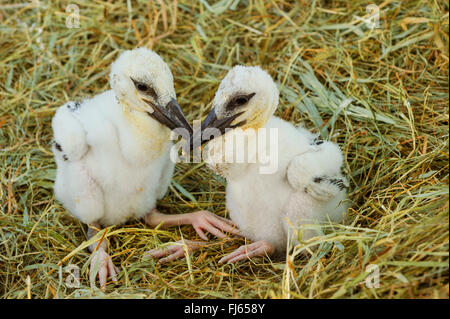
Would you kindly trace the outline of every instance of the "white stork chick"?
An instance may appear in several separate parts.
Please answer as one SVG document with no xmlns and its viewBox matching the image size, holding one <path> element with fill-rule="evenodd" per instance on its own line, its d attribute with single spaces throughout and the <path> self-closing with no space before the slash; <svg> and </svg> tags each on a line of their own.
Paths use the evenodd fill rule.
<svg viewBox="0 0 450 319">
<path fill-rule="evenodd" d="M 88 230 L 88 238 L 96 234 L 100 227 L 121 224 L 132 218 L 145 218 L 145 222 L 153 227 L 162 223 L 162 227 L 185 224 L 193 224 L 197 231 L 204 229 L 221 237 L 225 236 L 219 229 L 230 231 L 231 227 L 220 218 L 208 212 L 200 212 L 188 214 L 170 215 L 161 214 L 155 208 L 157 200 L 162 198 L 167 191 L 174 169 L 174 163 L 169 156 L 172 143 L 170 137 L 171 129 L 182 127 L 189 132 L 193 132 L 176 101 L 172 75 L 167 64 L 153 51 L 143 48 L 124 52 L 111 66 L 110 83 L 112 89 L 82 102 L 68 102 L 58 109 L 52 121 L 55 142 L 53 147 L 57 168 L 56 180 L 54 185 L 55 197 L 79 220 L 91 226 Z M 107 241 L 102 241 L 91 260 L 91 271 L 95 263 L 99 263 L 98 275 L 101 287 L 105 287 L 108 275 L 115 281 L 117 272 L 107 252 Z M 95 242 L 89 249 L 92 253 L 97 246 Z"/>
<path fill-rule="evenodd" d="M 345 203 L 347 182 L 341 171 L 343 157 L 339 148 L 335 143 L 319 140 L 304 128 L 295 128 L 292 124 L 272 115 L 278 106 L 279 92 L 271 77 L 259 67 L 235 66 L 223 79 L 214 98 L 212 110 L 202 125 L 202 143 L 208 141 L 208 136 L 203 136 L 208 129 L 214 128 L 226 133 L 207 144 L 203 153 L 208 156 L 205 160 L 212 169 L 227 179 L 226 194 L 226 205 L 232 221 L 236 223 L 243 236 L 250 239 L 254 243 L 242 246 L 219 261 L 233 263 L 250 257 L 284 253 L 287 246 L 289 227 L 321 222 L 329 219 L 335 222 L 341 222 L 347 208 Z M 268 168 L 260 153 L 268 154 L 276 151 L 277 165 L 276 169 L 268 174 L 263 173 L 262 167 Z M 244 152 L 247 157 L 245 163 L 229 162 L 225 160 L 227 152 L 237 153 Z M 265 127 L 267 140 L 262 143 L 263 148 L 257 148 L 256 131 Z M 237 151 L 235 142 L 226 143 L 240 135 L 246 136 L 245 148 Z M 274 145 L 269 143 L 270 129 L 276 129 L 278 136 Z M 305 240 L 315 235 L 314 231 L 305 231 L 301 239 Z M 190 243 L 192 250 L 198 248 L 201 244 Z M 249 150 L 256 150 L 254 157 Z"/>
</svg>

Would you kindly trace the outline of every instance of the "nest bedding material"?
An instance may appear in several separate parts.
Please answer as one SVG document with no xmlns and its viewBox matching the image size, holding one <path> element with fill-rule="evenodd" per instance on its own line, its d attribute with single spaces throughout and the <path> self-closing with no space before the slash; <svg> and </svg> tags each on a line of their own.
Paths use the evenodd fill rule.
<svg viewBox="0 0 450 319">
<path fill-rule="evenodd" d="M 79 21 L 68 1 L 1 2 L 0 11 L 0 297 L 5 298 L 73 298 L 78 297 L 161 298 L 448 298 L 449 205 L 448 186 L 448 50 L 449 18 L 447 1 L 377 1 L 379 20 L 373 29 L 364 20 L 369 1 L 217 1 L 157 1 L 131 2 L 71 1 L 79 10 Z M 98 290 L 88 276 L 89 257 L 84 226 L 69 214 L 54 198 L 52 187 L 55 176 L 55 165 L 51 151 L 51 119 L 57 107 L 69 100 L 80 100 L 108 89 L 109 66 L 122 50 L 145 46 L 155 50 L 172 68 L 179 103 L 190 121 L 203 119 L 208 112 L 217 86 L 230 67 L 237 64 L 260 65 L 270 73 L 280 88 L 280 103 L 276 115 L 295 124 L 302 123 L 323 138 L 338 142 L 344 153 L 346 170 L 351 182 L 349 221 L 346 225 L 329 225 L 323 228 L 324 235 L 300 245 L 319 246 L 308 259 L 298 254 L 299 247 L 295 247 L 283 262 L 261 258 L 232 265 L 218 266 L 218 260 L 242 244 L 244 239 L 210 240 L 210 244 L 188 258 L 161 265 L 142 257 L 145 251 L 183 238 L 198 239 L 192 227 L 164 230 L 146 228 L 140 220 L 109 228 L 106 232 L 114 262 L 121 270 L 118 286 L 110 284 L 105 291 Z M 213 174 L 203 163 L 177 164 L 170 190 L 158 206 L 163 212 L 175 214 L 207 209 L 226 217 L 224 180 Z M 71 264 L 80 269 L 80 286 L 74 288 L 66 284 Z M 366 282 L 372 264 L 379 269 L 379 287 L 369 288 Z"/>
</svg>

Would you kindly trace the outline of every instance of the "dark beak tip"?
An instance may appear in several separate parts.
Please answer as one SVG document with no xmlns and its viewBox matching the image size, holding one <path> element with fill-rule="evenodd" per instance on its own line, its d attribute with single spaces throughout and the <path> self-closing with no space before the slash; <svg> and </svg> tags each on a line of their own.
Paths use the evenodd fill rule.
<svg viewBox="0 0 450 319">
<path fill-rule="evenodd" d="M 210 112 L 206 118 L 203 122 L 201 126 L 201 143 L 202 145 L 217 137 L 221 136 L 225 133 L 227 129 L 232 129 L 243 125 L 246 121 L 244 120 L 234 125 L 231 124 L 234 120 L 244 113 L 244 111 L 235 114 L 218 120 L 218 117 L 213 107 Z M 219 131 L 219 135 L 215 134 L 207 134 L 212 133 L 211 131 L 206 134 L 206 136 L 203 135 L 204 131 L 208 129 L 216 129 Z"/>
<path fill-rule="evenodd" d="M 216 122 L 217 118 L 217 116 L 214 109 L 213 107 L 201 125 L 202 132 L 205 128 L 214 127 L 214 123 Z"/>
<path fill-rule="evenodd" d="M 192 128 L 185 118 L 185 116 L 177 102 L 173 97 L 166 105 L 165 107 L 162 107 L 158 104 L 151 103 L 150 101 L 144 100 L 147 103 L 152 107 L 153 111 L 147 111 L 147 114 L 161 124 L 167 127 L 171 130 L 175 130 L 178 128 L 182 128 L 188 131 L 188 135 L 192 135 Z M 187 136 L 183 136 L 183 138 L 190 138 Z"/>
<path fill-rule="evenodd" d="M 176 99 L 172 98 L 166 106 L 166 109 L 174 122 L 180 125 L 177 126 L 180 127 L 187 129 L 190 135 L 191 134 L 192 135 L 193 130 L 191 126 L 188 122 L 183 112 Z"/>
</svg>

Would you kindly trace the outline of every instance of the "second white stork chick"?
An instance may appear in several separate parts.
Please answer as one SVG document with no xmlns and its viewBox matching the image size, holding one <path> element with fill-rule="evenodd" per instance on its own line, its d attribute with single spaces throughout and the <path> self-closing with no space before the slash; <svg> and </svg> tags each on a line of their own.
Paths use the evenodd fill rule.
<svg viewBox="0 0 450 319">
<path fill-rule="evenodd" d="M 259 255 L 285 252 L 287 244 L 289 227 L 298 227 L 302 224 L 320 223 L 328 218 L 335 222 L 342 222 L 347 206 L 346 202 L 348 182 L 341 172 L 343 157 L 339 148 L 334 142 L 318 140 L 312 133 L 301 127 L 295 128 L 292 124 L 272 115 L 278 107 L 279 92 L 271 76 L 258 67 L 235 66 L 223 79 L 213 101 L 213 109 L 203 124 L 201 129 L 216 128 L 223 131 L 223 123 L 232 118 L 230 125 L 233 129 L 217 139 L 211 141 L 207 146 L 210 150 L 210 167 L 227 179 L 226 196 L 226 204 L 231 218 L 238 226 L 244 236 L 255 242 L 241 247 L 234 252 L 220 260 L 220 262 L 233 262 Z M 244 151 L 247 156 L 251 147 L 256 148 L 256 157 L 253 162 L 237 163 L 223 162 L 226 151 L 227 140 L 243 134 L 248 138 Z M 268 164 L 261 162 L 261 152 L 268 154 L 273 151 L 277 152 L 276 170 L 267 174 L 260 168 Z M 247 134 L 261 128 L 266 129 L 266 140 L 259 147 L 254 134 Z M 276 144 L 269 143 L 271 129 L 277 132 Z M 305 231 L 301 239 L 305 240 L 315 235 L 314 231 Z M 232 151 L 238 152 L 243 150 L 236 150 L 234 145 Z"/>
</svg>

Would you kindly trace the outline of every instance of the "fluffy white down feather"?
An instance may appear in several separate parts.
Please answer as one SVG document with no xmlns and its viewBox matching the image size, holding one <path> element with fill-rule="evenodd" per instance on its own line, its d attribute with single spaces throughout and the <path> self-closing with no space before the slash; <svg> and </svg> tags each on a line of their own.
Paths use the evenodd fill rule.
<svg viewBox="0 0 450 319">
<path fill-rule="evenodd" d="M 237 111 L 245 111 L 235 122 L 246 120 L 243 130 L 234 129 L 207 144 L 205 150 L 209 167 L 227 179 L 226 194 L 226 205 L 231 218 L 238 226 L 244 236 L 256 242 L 264 240 L 271 244 L 277 253 L 283 252 L 286 248 L 290 227 L 321 222 L 329 219 L 335 222 L 342 222 L 348 206 L 346 191 L 348 184 L 341 172 L 343 157 L 339 147 L 334 143 L 327 141 L 317 141 L 314 135 L 302 127 L 295 128 L 292 124 L 272 115 L 278 104 L 278 91 L 273 81 L 267 73 L 257 67 L 245 67 L 239 66 L 232 69 L 222 82 L 216 95 L 213 105 L 219 116 L 225 112 L 227 100 L 234 92 L 249 93 L 256 92 L 254 98 Z M 278 129 L 278 167 L 274 174 L 261 174 L 260 168 L 268 163 L 255 162 L 249 161 L 242 163 L 224 163 L 225 153 L 229 151 L 225 146 L 235 144 L 226 142 L 227 139 L 233 139 L 235 134 L 248 134 L 248 130 L 255 130 L 261 127 Z M 308 230 L 303 233 L 303 240 L 313 237 L 316 233 Z M 245 153 L 250 149 L 247 143 Z"/>
<path fill-rule="evenodd" d="M 313 140 L 301 129 L 297 130 L 293 125 L 277 117 L 271 117 L 265 127 L 270 128 L 278 128 L 278 170 L 273 174 L 260 174 L 260 163 L 233 164 L 222 164 L 227 165 L 225 176 L 227 181 L 226 192 L 226 205 L 231 218 L 238 226 L 244 236 L 254 241 L 265 240 L 271 244 L 277 252 L 281 252 L 286 248 L 288 236 L 289 227 L 315 223 L 327 220 L 327 215 L 333 222 L 341 222 L 346 211 L 346 191 L 323 179 L 318 183 L 313 180 L 324 176 L 328 178 L 345 179 L 340 172 L 342 161 L 342 155 L 336 144 L 325 141 L 319 145 L 312 145 Z M 313 231 L 304 231 L 303 241 L 315 235 Z"/>
<path fill-rule="evenodd" d="M 164 195 L 168 187 L 175 164 L 169 159 L 170 141 L 168 137 L 170 131 L 143 113 L 134 112 L 133 116 L 150 129 L 166 131 L 167 137 L 156 151 L 151 145 L 155 142 L 151 137 L 136 131 L 136 127 L 123 114 L 123 108 L 118 102 L 114 93 L 110 90 L 78 105 L 74 102 L 69 102 L 59 108 L 52 121 L 55 143 L 53 149 L 57 166 L 57 173 L 54 188 L 56 197 L 78 219 L 87 224 L 97 222 L 104 226 L 123 223 L 130 218 L 139 218 L 145 216 L 155 207 L 156 201 Z"/>
<path fill-rule="evenodd" d="M 112 89 L 81 102 L 69 102 L 59 108 L 52 121 L 55 142 L 53 149 L 57 166 L 57 171 L 54 189 L 56 198 L 77 218 L 87 224 L 98 223 L 102 226 L 121 224 L 132 218 L 140 218 L 151 212 L 160 198 L 166 193 L 175 166 L 169 157 L 171 142 L 169 129 L 149 116 L 153 109 L 151 103 L 167 104 L 170 100 L 176 98 L 172 75 L 168 66 L 155 52 L 145 48 L 139 48 L 123 52 L 111 66 L 110 79 Z M 134 81 L 138 81 L 153 89 L 153 94 L 147 95 L 148 89 L 138 91 Z M 152 103 L 145 102 L 143 98 L 147 99 Z"/>
</svg>

